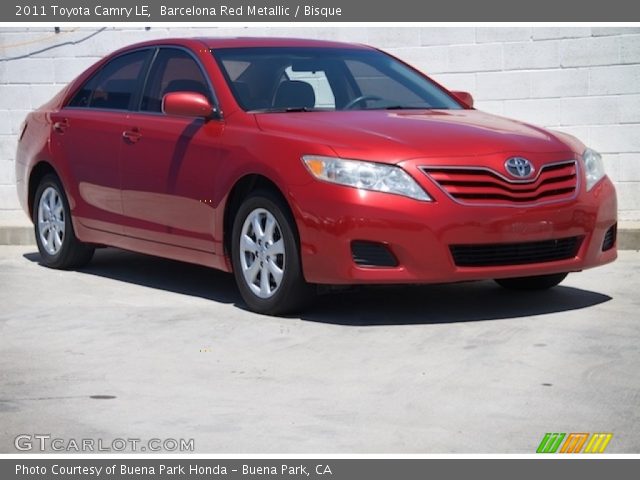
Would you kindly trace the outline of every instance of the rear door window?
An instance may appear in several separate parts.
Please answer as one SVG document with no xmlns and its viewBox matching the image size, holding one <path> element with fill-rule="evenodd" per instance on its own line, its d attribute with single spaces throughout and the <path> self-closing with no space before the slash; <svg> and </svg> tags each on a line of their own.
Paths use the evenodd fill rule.
<svg viewBox="0 0 640 480">
<path fill-rule="evenodd" d="M 138 86 L 144 71 L 144 66 L 149 54 L 149 50 L 142 50 L 119 56 L 108 63 L 81 87 L 68 105 L 72 107 L 104 109 L 125 110 L 132 108 Z"/>
</svg>

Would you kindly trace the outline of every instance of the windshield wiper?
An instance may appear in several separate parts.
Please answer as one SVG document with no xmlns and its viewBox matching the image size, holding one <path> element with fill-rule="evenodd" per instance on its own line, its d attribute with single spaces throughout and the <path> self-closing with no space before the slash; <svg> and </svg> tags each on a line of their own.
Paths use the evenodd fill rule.
<svg viewBox="0 0 640 480">
<path fill-rule="evenodd" d="M 325 111 L 328 109 L 321 109 L 313 107 L 288 107 L 284 108 L 266 107 L 268 108 L 254 109 L 247 112 L 250 113 L 280 113 L 301 112 Z"/>
<path fill-rule="evenodd" d="M 388 110 L 430 110 L 435 109 L 435 107 L 423 106 L 425 107 L 418 106 L 396 105 L 393 105 L 389 106 L 381 107 L 381 109 Z"/>
</svg>

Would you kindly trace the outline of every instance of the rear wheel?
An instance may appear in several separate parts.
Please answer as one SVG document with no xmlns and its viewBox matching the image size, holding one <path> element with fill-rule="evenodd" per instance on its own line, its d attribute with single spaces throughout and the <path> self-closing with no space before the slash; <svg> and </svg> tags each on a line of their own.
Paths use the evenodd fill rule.
<svg viewBox="0 0 640 480">
<path fill-rule="evenodd" d="M 538 276 L 513 278 L 497 279 L 494 281 L 504 288 L 514 290 L 545 290 L 556 286 L 562 282 L 567 277 L 568 273 L 555 274 Z"/>
<path fill-rule="evenodd" d="M 76 238 L 71 220 L 69 205 L 66 196 L 59 180 L 55 175 L 49 174 L 44 177 L 37 188 L 34 199 L 33 218 L 36 240 L 43 264 L 51 268 L 62 269 L 81 267 L 90 261 L 94 252 L 94 248 L 81 242 Z"/>
<path fill-rule="evenodd" d="M 294 222 L 282 200 L 270 191 L 257 191 L 249 196 L 241 205 L 234 220 L 232 236 L 232 258 L 234 274 L 240 293 L 250 309 L 259 313 L 275 315 L 290 313 L 304 306 L 313 294 L 312 287 L 303 279 L 298 245 Z"/>
</svg>

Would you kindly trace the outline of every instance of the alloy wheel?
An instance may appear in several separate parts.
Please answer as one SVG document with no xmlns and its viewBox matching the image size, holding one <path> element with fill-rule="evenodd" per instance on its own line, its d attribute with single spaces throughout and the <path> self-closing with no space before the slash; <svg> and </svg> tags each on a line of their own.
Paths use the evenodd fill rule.
<svg viewBox="0 0 640 480">
<path fill-rule="evenodd" d="M 65 218 L 64 205 L 60 193 L 53 187 L 49 186 L 44 191 L 40 197 L 38 208 L 37 224 L 39 237 L 42 245 L 48 254 L 55 255 L 59 252 L 63 245 L 65 238 Z"/>
<path fill-rule="evenodd" d="M 239 239 L 240 263 L 244 279 L 247 285 L 255 295 L 263 299 L 267 299 L 273 296 L 281 285 L 286 267 L 286 259 L 284 241 L 281 228 L 277 220 L 273 214 L 264 208 L 257 208 L 250 212 L 243 224 Z"/>
</svg>

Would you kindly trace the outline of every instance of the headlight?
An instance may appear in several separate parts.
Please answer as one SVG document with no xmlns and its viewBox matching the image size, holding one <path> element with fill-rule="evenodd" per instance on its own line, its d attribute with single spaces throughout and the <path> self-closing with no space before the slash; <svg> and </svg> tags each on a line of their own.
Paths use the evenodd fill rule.
<svg viewBox="0 0 640 480">
<path fill-rule="evenodd" d="M 587 148 L 582 155 L 585 169 L 586 179 L 586 187 L 587 191 L 591 190 L 596 183 L 605 176 L 605 173 L 601 155 L 592 149 Z"/>
<path fill-rule="evenodd" d="M 301 157 L 308 169 L 317 179 L 346 186 L 375 191 L 396 194 L 424 201 L 432 201 L 431 197 L 420 187 L 414 179 L 401 168 L 396 166 L 365 161 L 349 160 L 331 157 L 308 155 Z"/>
</svg>

